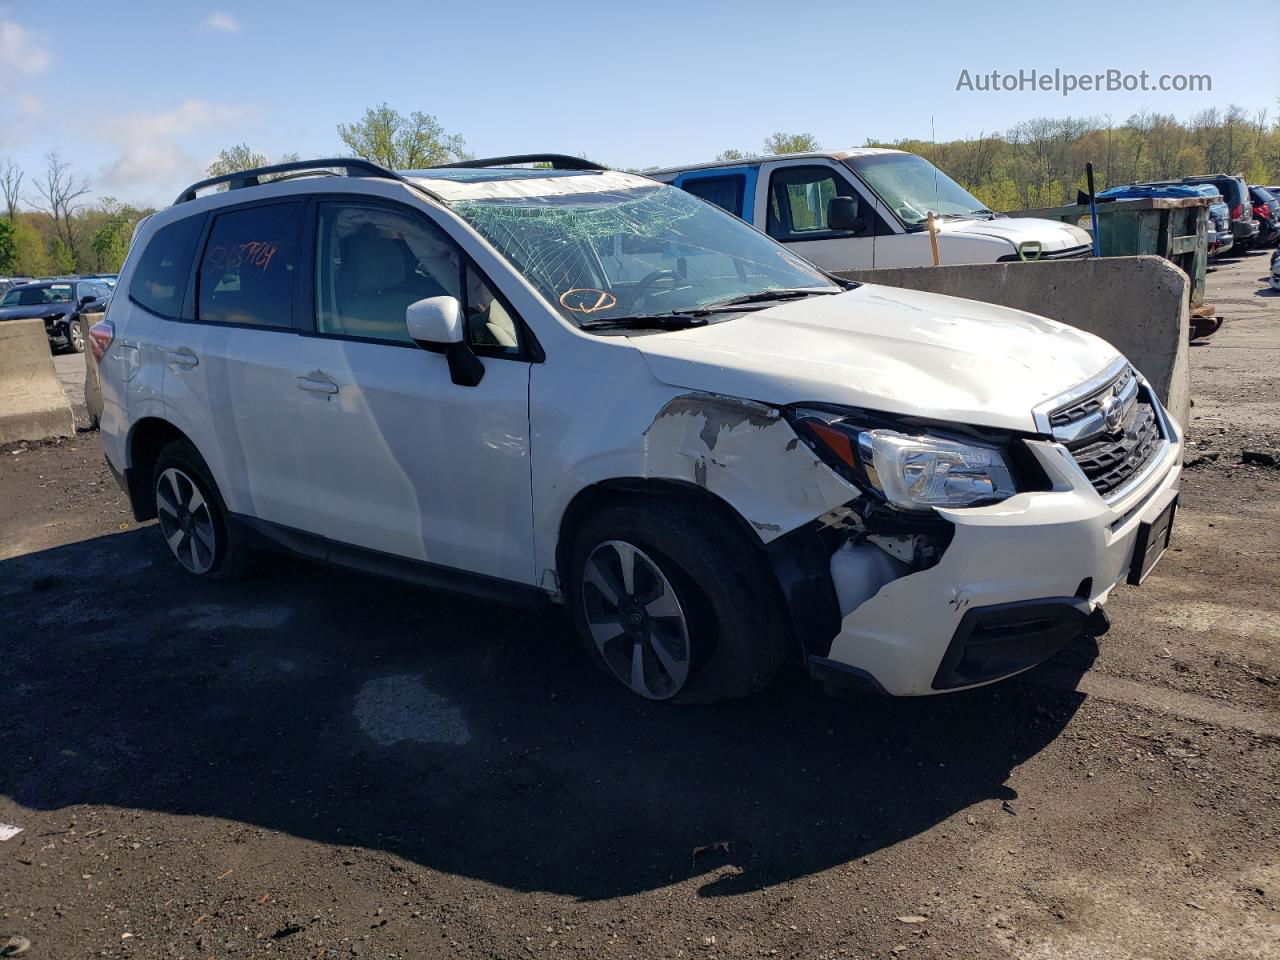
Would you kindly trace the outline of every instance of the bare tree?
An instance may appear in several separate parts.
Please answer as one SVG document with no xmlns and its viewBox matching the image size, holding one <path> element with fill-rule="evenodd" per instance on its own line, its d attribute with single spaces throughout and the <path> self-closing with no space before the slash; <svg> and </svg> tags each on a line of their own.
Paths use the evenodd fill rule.
<svg viewBox="0 0 1280 960">
<path fill-rule="evenodd" d="M 52 151 L 45 156 L 47 165 L 44 179 L 35 183 L 39 199 L 33 203 L 36 208 L 50 216 L 53 220 L 57 237 L 62 240 L 73 256 L 77 255 L 72 216 L 85 205 L 77 201 L 90 192 L 89 180 L 85 177 L 77 178 L 72 172 L 70 163 L 63 161 L 57 151 Z"/>
<path fill-rule="evenodd" d="M 3 195 L 9 219 L 13 220 L 17 211 L 17 206 L 20 196 L 21 185 L 24 178 L 24 173 L 11 159 L 7 157 L 0 161 L 0 191 Z"/>
</svg>

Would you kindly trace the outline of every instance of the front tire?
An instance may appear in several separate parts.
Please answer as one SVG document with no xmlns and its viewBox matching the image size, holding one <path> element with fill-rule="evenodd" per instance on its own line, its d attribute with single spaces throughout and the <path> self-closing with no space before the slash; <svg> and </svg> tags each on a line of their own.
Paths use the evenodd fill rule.
<svg viewBox="0 0 1280 960">
<path fill-rule="evenodd" d="M 248 550 L 237 532 L 228 521 L 228 512 L 204 462 L 194 447 L 186 440 L 177 440 L 163 447 L 156 461 L 153 483 L 159 529 L 171 554 L 188 573 L 202 578 L 223 579 L 239 575 L 244 568 Z"/>
<path fill-rule="evenodd" d="M 687 504 L 664 500 L 607 507 L 587 519 L 575 537 L 570 574 L 569 601 L 581 641 L 596 666 L 641 697 L 687 703 L 717 701 L 748 696 L 768 686 L 782 662 L 789 635 L 778 586 L 760 550 L 739 531 Z"/>
<path fill-rule="evenodd" d="M 69 323 L 67 331 L 67 340 L 69 348 L 72 352 L 79 353 L 83 353 L 85 349 L 85 343 L 82 325 L 80 320 L 74 320 Z"/>
</svg>

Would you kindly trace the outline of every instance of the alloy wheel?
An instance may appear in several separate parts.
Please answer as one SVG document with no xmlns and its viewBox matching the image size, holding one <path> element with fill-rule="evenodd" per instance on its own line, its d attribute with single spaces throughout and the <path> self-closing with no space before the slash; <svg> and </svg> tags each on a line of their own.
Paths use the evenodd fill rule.
<svg viewBox="0 0 1280 960">
<path fill-rule="evenodd" d="M 656 562 L 642 550 L 626 541 L 611 540 L 600 543 L 587 557 L 583 571 L 582 598 L 587 625 L 598 652 L 613 674 L 632 691 L 653 701 L 667 699 L 679 692 L 687 680 L 691 657 L 687 617 L 673 586 Z"/>
<path fill-rule="evenodd" d="M 81 323 L 78 321 L 73 321 L 69 326 L 69 339 L 72 349 L 78 353 L 82 353 L 85 348 L 85 342 Z"/>
<path fill-rule="evenodd" d="M 157 514 L 162 534 L 175 557 L 188 571 L 202 576 L 212 568 L 216 554 L 217 534 L 209 506 L 200 490 L 189 475 L 180 469 L 171 467 L 162 472 L 157 482 L 156 493 Z"/>
</svg>

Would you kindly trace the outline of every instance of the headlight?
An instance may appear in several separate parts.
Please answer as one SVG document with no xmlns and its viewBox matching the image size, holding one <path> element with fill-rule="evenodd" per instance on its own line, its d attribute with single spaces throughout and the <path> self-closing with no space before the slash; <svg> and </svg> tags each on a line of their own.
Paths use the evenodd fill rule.
<svg viewBox="0 0 1280 960">
<path fill-rule="evenodd" d="M 1000 448 L 858 424 L 837 414 L 810 410 L 794 411 L 793 421 L 810 440 L 816 451 L 839 472 L 863 488 L 869 488 L 893 506 L 906 510 L 925 511 L 935 507 L 960 507 L 1003 500 L 1017 492 L 1010 471 Z"/>
</svg>

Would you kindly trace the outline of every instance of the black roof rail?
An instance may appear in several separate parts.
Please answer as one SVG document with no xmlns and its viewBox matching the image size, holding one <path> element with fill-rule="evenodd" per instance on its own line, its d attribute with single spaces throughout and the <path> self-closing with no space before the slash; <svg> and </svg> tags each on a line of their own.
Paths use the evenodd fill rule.
<svg viewBox="0 0 1280 960">
<path fill-rule="evenodd" d="M 466 160 L 437 165 L 438 168 L 483 168 L 528 163 L 549 163 L 554 170 L 605 171 L 609 168 L 582 158 L 563 154 L 549 153 L 539 154 L 526 154 Z"/>
<path fill-rule="evenodd" d="M 175 204 L 193 200 L 199 190 L 225 183 L 232 190 L 262 184 L 262 176 L 300 171 L 319 171 L 335 168 L 345 169 L 348 177 L 371 177 L 404 181 L 403 177 L 388 168 L 362 158 L 347 157 L 285 162 L 204 179 L 189 186 L 175 199 Z"/>
</svg>

